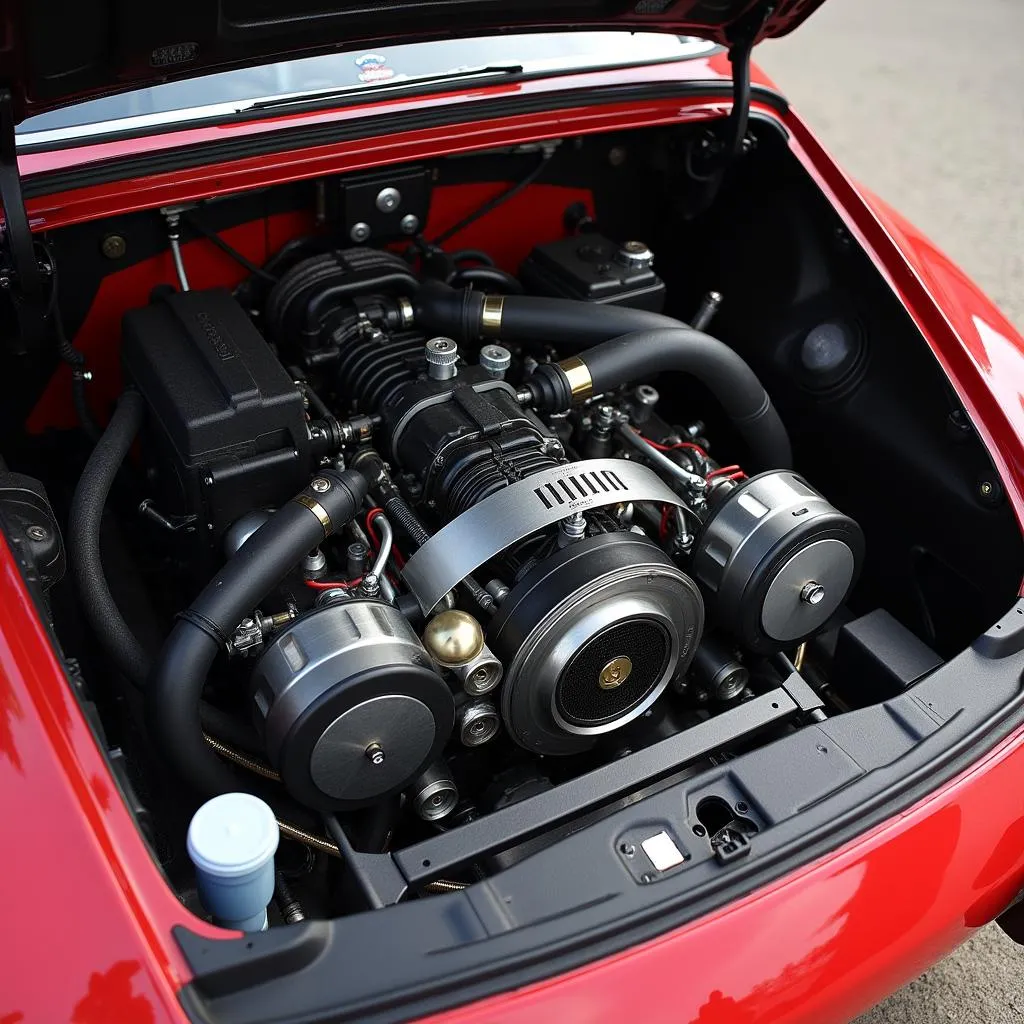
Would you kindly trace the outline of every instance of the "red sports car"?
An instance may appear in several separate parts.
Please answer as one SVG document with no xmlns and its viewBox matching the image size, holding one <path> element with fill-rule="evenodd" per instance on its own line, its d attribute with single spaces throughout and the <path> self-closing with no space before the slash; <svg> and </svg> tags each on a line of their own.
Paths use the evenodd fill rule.
<svg viewBox="0 0 1024 1024">
<path fill-rule="evenodd" d="M 756 42 L 794 29 L 818 0 L 554 0 L 508 4 L 442 0 L 340 4 L 237 0 L 154 8 L 42 1 L 8 5 L 0 59 L 0 609 L 0 810 L 3 822 L 0 1023 L 311 1020 L 820 1022 L 852 1018 L 997 916 L 1012 935 L 1024 868 L 1024 601 L 1020 600 L 1024 503 L 1024 340 L 967 278 L 897 213 L 848 179 L 750 57 Z"/>
</svg>

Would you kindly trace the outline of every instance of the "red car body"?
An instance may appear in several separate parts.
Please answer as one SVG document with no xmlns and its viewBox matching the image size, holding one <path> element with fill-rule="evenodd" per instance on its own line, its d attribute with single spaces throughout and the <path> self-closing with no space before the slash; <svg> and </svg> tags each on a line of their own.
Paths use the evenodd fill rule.
<svg viewBox="0 0 1024 1024">
<path fill-rule="evenodd" d="M 818 1022 L 848 1020 L 923 970 L 1011 904 L 1024 878 L 1024 802 L 1018 782 L 1024 771 L 1023 729 L 902 814 L 737 902 L 651 941 L 582 968 L 429 1018 L 439 1022 L 605 1021 Z M 144 1022 L 185 1019 L 177 995 L 192 975 L 170 931 L 178 923 L 212 937 L 223 933 L 195 919 L 176 899 L 153 862 L 60 667 L 9 548 L 0 540 L 0 809 L 7 839 L 0 888 L 5 925 L 0 952 L 0 1024 L 37 1021 Z M 754 103 L 756 114 L 782 121 L 793 152 L 819 185 L 910 312 L 989 447 L 1019 520 L 1024 514 L 1024 340 L 963 273 L 908 223 L 845 176 L 797 115 Z M 634 100 L 480 121 L 470 127 L 414 131 L 130 180 L 28 200 L 31 223 L 39 230 L 120 212 L 389 162 L 551 137 L 721 116 L 724 100 Z M 155 148 L 275 130 L 305 120 L 364 118 L 409 106 L 469 103 L 507 91 L 545 91 L 666 81 L 729 81 L 729 63 L 719 54 L 706 59 L 494 86 L 152 137 L 145 145 Z M 139 144 L 113 142 L 22 158 L 21 175 L 113 157 Z M 773 87 L 765 75 L 755 72 L 754 84 Z"/>
</svg>

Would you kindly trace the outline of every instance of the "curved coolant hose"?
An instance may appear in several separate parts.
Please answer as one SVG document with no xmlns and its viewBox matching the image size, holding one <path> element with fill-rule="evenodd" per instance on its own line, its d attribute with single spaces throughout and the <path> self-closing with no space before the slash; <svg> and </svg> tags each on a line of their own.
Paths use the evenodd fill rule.
<svg viewBox="0 0 1024 1024">
<path fill-rule="evenodd" d="M 718 400 L 748 446 L 759 469 L 791 467 L 792 454 L 789 436 L 765 389 L 746 362 L 736 352 L 717 339 L 691 328 L 679 326 L 669 329 L 637 331 L 599 344 L 560 364 L 542 364 L 525 383 L 536 408 L 549 413 L 568 409 L 573 400 L 613 390 L 627 383 L 668 371 L 689 373 L 703 383 Z"/>
<path fill-rule="evenodd" d="M 568 353 L 575 352 L 605 340 L 640 330 L 677 328 L 685 325 L 673 318 L 645 310 L 566 299 L 519 295 L 489 296 L 471 289 L 458 289 L 437 281 L 424 281 L 414 298 L 415 322 L 433 333 L 442 334 L 464 343 L 485 338 L 500 338 L 501 342 L 527 345 L 549 343 Z M 485 303 L 489 303 L 490 319 L 484 312 Z"/>
<path fill-rule="evenodd" d="M 100 535 L 103 511 L 115 478 L 140 428 L 145 411 L 144 399 L 137 391 L 126 391 L 121 397 L 111 420 L 92 451 L 75 491 L 70 510 L 68 528 L 71 566 L 85 616 L 106 653 L 119 670 L 136 686 L 143 686 L 148 675 L 150 659 L 145 650 L 129 627 L 116 604 L 106 581 L 101 560 Z"/>
<path fill-rule="evenodd" d="M 357 512 L 368 489 L 361 473 L 321 470 L 316 480 L 295 498 L 282 506 L 229 560 L 176 623 L 155 664 L 146 691 L 146 711 L 150 731 L 161 752 L 185 780 L 202 793 L 213 794 L 240 788 L 238 777 L 205 742 L 200 714 L 200 699 L 211 666 L 242 618 L 298 564 L 302 556 L 351 520 Z"/>
</svg>

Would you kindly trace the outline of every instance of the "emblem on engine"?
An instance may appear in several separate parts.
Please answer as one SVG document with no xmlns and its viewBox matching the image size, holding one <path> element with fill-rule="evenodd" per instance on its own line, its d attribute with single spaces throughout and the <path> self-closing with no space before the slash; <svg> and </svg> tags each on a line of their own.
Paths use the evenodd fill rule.
<svg viewBox="0 0 1024 1024">
<path fill-rule="evenodd" d="M 613 659 L 604 666 L 599 674 L 598 685 L 603 690 L 611 690 L 616 688 L 626 681 L 633 669 L 631 658 L 625 656 L 621 656 Z"/>
</svg>

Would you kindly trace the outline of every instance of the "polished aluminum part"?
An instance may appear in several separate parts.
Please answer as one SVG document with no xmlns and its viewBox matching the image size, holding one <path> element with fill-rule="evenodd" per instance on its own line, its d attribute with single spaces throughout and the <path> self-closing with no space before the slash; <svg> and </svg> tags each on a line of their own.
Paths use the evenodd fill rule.
<svg viewBox="0 0 1024 1024">
<path fill-rule="evenodd" d="M 446 766 L 441 762 L 436 762 L 426 769 L 409 787 L 409 791 L 415 812 L 422 819 L 428 821 L 436 821 L 448 815 L 458 803 L 458 790 Z"/>
<path fill-rule="evenodd" d="M 400 191 L 393 187 L 385 187 L 379 191 L 375 199 L 375 205 L 378 210 L 383 213 L 388 213 L 394 211 L 401 203 L 402 197 Z"/>
<path fill-rule="evenodd" d="M 436 727 L 430 709 L 421 701 L 406 694 L 393 694 L 374 697 L 343 712 L 328 725 L 314 746 L 309 764 L 310 775 L 320 790 L 333 796 L 360 798 L 382 793 L 401 785 L 417 770 L 433 742 Z"/>
<path fill-rule="evenodd" d="M 246 541 L 251 536 L 270 519 L 271 513 L 266 510 L 259 509 L 245 513 L 230 526 L 225 532 L 223 540 L 225 555 L 228 559 L 233 557 Z"/>
<path fill-rule="evenodd" d="M 456 342 L 450 338 L 442 337 L 436 337 L 429 340 L 425 346 L 425 355 L 427 366 L 427 372 L 430 379 L 442 381 L 449 380 L 457 376 L 458 370 L 457 362 L 459 357 L 458 348 Z"/>
<path fill-rule="evenodd" d="M 695 330 L 703 331 L 707 328 L 719 309 L 723 300 L 723 296 L 720 292 L 712 290 L 707 292 L 702 298 L 692 320 L 692 326 Z"/>
<path fill-rule="evenodd" d="M 586 520 L 582 513 L 577 512 L 559 522 L 559 542 L 560 546 L 582 539 L 585 535 L 587 525 Z"/>
<path fill-rule="evenodd" d="M 487 344 L 481 347 L 479 361 L 481 366 L 492 378 L 503 379 L 511 364 L 511 352 L 505 347 L 495 344 Z"/>
<path fill-rule="evenodd" d="M 647 270 L 653 266 L 654 255 L 645 243 L 638 241 L 628 241 L 623 244 L 614 257 L 617 263 L 632 270 Z"/>
<path fill-rule="evenodd" d="M 509 605 L 510 620 L 498 624 L 494 647 L 502 651 L 502 630 L 511 625 L 517 648 L 509 661 L 501 693 L 502 718 L 510 736 L 522 746 L 537 753 L 563 756 L 587 749 L 597 736 L 620 728 L 648 711 L 678 671 L 684 671 L 693 655 L 703 624 L 702 602 L 695 585 L 652 542 L 645 541 L 607 569 L 585 578 L 581 568 L 570 588 L 552 572 L 534 583 L 531 590 L 514 589 L 507 601 L 520 601 L 519 608 L 536 608 L 546 588 L 555 598 L 548 613 L 528 612 L 520 618 L 517 607 Z M 648 643 L 655 638 L 661 649 L 652 660 Z"/>
<path fill-rule="evenodd" d="M 634 422 L 638 425 L 642 425 L 648 422 L 652 413 L 660 398 L 659 392 L 652 386 L 647 384 L 641 384 L 634 389 L 632 402 Z"/>
<path fill-rule="evenodd" d="M 804 638 L 821 626 L 846 595 L 855 573 L 855 560 L 850 547 L 840 539 L 824 539 L 812 543 L 792 555 L 776 573 L 765 595 L 761 616 L 763 628 L 773 638 L 786 643 Z"/>
<path fill-rule="evenodd" d="M 456 711 L 456 722 L 460 740 L 464 746 L 475 747 L 486 743 L 496 735 L 500 726 L 500 717 L 496 707 L 491 701 L 477 699 L 464 704 Z"/>
<path fill-rule="evenodd" d="M 785 469 L 760 474 L 728 494 L 707 520 L 693 550 L 692 571 L 716 608 L 718 620 L 746 646 L 765 651 L 799 643 L 823 627 L 844 601 L 856 577 L 863 540 L 860 528 L 799 476 Z"/>
<path fill-rule="evenodd" d="M 457 586 L 466 576 L 513 544 L 577 512 L 582 513 L 608 505 L 632 502 L 649 502 L 679 506 L 684 502 L 649 467 L 621 459 L 594 459 L 555 466 L 515 482 L 485 498 L 447 524 L 410 557 L 401 574 L 425 613 L 434 607 L 445 593 Z"/>
<path fill-rule="evenodd" d="M 408 621 L 396 608 L 380 603 L 351 597 L 333 602 L 298 620 L 268 644 L 253 674 L 253 697 L 270 759 L 288 784 L 290 776 L 285 767 L 298 757 L 316 790 L 341 804 L 365 801 L 405 786 L 414 777 L 451 724 L 453 709 L 449 693 Z M 382 760 L 372 757 L 375 744 L 383 754 Z"/>
<path fill-rule="evenodd" d="M 465 693 L 475 696 L 488 693 L 496 688 L 501 681 L 504 673 L 503 665 L 485 644 L 478 655 L 466 663 L 452 667 L 451 671 L 461 682 Z"/>
<path fill-rule="evenodd" d="M 484 646 L 484 632 L 478 620 L 464 611 L 458 610 L 446 610 L 436 615 L 427 623 L 422 636 L 424 647 L 439 664 L 445 667 L 453 667 L 465 664 L 478 657 Z"/>
<path fill-rule="evenodd" d="M 304 576 L 308 579 L 314 579 L 323 574 L 326 567 L 326 556 L 319 546 L 304 556 L 302 568 Z"/>
</svg>

